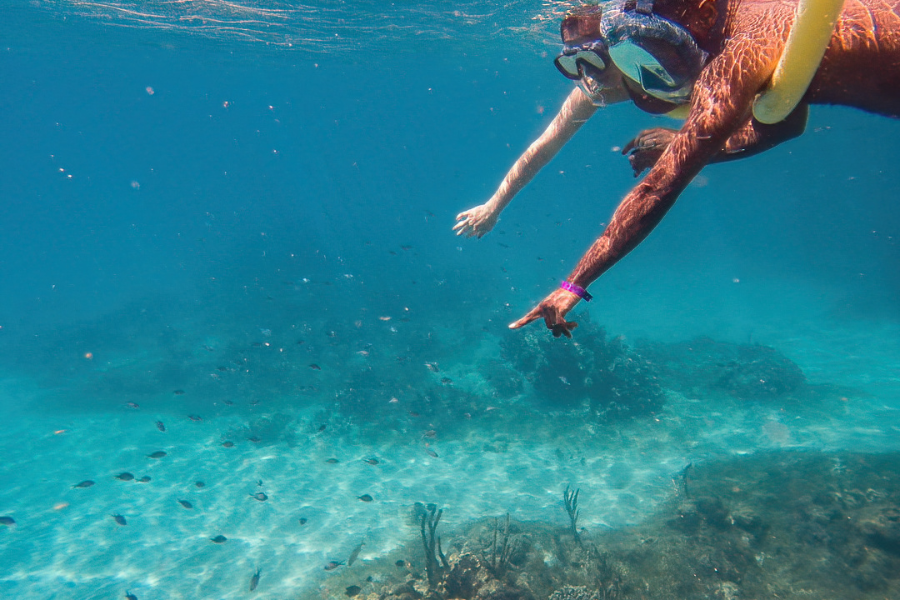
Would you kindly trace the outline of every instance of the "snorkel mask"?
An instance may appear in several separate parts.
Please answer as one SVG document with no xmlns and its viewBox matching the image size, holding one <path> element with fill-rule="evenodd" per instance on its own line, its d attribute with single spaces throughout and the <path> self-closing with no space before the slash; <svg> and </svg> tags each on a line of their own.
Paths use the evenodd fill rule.
<svg viewBox="0 0 900 600">
<path fill-rule="evenodd" d="M 693 83 L 705 64 L 708 54 L 699 47 L 689 32 L 680 25 L 653 13 L 653 0 L 612 0 L 583 13 L 566 17 L 560 29 L 566 45 L 554 64 L 566 78 L 582 81 L 588 79 L 583 87 L 598 79 L 597 75 L 611 62 L 626 76 L 626 86 L 634 96 L 634 90 L 628 86 L 629 81 L 637 84 L 647 95 L 670 104 L 686 104 L 690 99 Z M 586 35 L 593 28 L 593 36 Z"/>
</svg>

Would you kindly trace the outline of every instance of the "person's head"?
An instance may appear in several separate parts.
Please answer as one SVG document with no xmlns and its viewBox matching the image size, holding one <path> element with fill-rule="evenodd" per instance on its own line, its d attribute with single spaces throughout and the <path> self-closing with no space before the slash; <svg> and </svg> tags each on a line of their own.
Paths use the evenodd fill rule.
<svg viewBox="0 0 900 600">
<path fill-rule="evenodd" d="M 560 26 L 564 49 L 554 62 L 563 75 L 578 82 L 590 94 L 610 83 L 612 73 L 619 77 L 634 101 L 639 107 L 650 112 L 666 112 L 689 101 L 693 84 L 709 55 L 697 45 L 691 32 L 681 25 L 654 12 L 654 0 L 609 0 L 599 5 L 579 8 L 567 15 Z"/>
</svg>

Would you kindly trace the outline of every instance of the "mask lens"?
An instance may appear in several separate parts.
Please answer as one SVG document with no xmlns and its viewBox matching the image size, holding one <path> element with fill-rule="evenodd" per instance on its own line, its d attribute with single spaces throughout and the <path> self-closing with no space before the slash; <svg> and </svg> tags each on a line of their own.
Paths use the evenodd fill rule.
<svg viewBox="0 0 900 600">
<path fill-rule="evenodd" d="M 580 79 L 584 74 L 586 65 L 587 66 L 601 72 L 606 68 L 606 63 L 598 53 L 593 50 L 578 50 L 580 51 L 567 53 L 565 52 L 557 57 L 554 62 L 559 71 L 566 77 L 575 80 Z"/>
<path fill-rule="evenodd" d="M 580 79 L 579 67 L 577 63 L 577 53 L 573 54 L 561 54 L 555 59 L 554 63 L 561 74 L 568 78 L 573 80 Z"/>
</svg>

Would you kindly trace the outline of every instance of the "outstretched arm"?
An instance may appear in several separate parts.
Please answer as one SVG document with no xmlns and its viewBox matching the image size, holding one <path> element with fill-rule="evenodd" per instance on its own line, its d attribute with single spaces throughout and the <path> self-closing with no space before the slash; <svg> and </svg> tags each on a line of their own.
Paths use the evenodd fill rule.
<svg viewBox="0 0 900 600">
<path fill-rule="evenodd" d="M 523 153 L 510 170 L 493 196 L 484 204 L 460 213 L 456 218 L 457 222 L 454 228 L 458 235 L 481 237 L 492 229 L 496 223 L 500 214 L 518 192 L 525 187 L 542 168 L 551 161 L 559 151 L 594 113 L 597 109 L 580 89 L 575 88 L 570 94 L 557 115 L 540 137 Z"/>
<path fill-rule="evenodd" d="M 672 206 L 679 195 L 698 172 L 725 146 L 728 139 L 748 117 L 752 100 L 771 73 L 781 49 L 769 47 L 760 40 L 751 40 L 746 36 L 731 41 L 731 46 L 708 65 L 697 82 L 688 119 L 644 180 L 629 193 L 616 210 L 607 228 L 581 259 L 567 280 L 571 283 L 584 289 L 644 240 Z M 558 288 L 522 318 L 511 324 L 509 328 L 519 328 L 542 317 L 555 336 L 569 335 L 576 324 L 565 320 L 565 316 L 580 300 L 579 295 Z"/>
</svg>

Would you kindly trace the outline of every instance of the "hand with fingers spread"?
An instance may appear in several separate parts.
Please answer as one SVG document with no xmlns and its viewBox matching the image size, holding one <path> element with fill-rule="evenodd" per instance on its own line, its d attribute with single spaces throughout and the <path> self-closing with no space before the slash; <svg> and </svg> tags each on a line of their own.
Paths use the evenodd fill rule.
<svg viewBox="0 0 900 600">
<path fill-rule="evenodd" d="M 564 317 L 580 300 L 579 296 L 564 289 L 558 289 L 548 296 L 537 306 L 520 319 L 509 325 L 509 329 L 517 329 L 539 319 L 543 318 L 548 329 L 552 331 L 555 338 L 563 335 L 568 338 L 572 337 L 572 331 L 578 326 L 577 322 L 567 322 Z"/>
<path fill-rule="evenodd" d="M 457 215 L 456 219 L 457 223 L 452 229 L 460 236 L 481 238 L 482 236 L 491 231 L 498 221 L 500 211 L 495 209 L 492 200 L 484 204 L 465 211 Z"/>
</svg>

